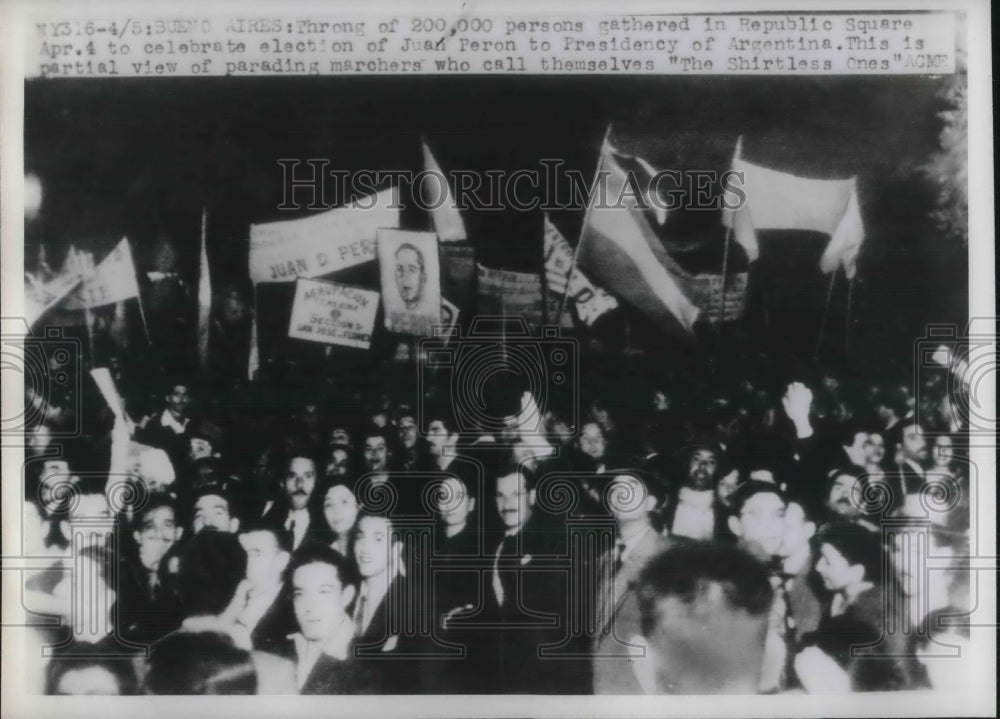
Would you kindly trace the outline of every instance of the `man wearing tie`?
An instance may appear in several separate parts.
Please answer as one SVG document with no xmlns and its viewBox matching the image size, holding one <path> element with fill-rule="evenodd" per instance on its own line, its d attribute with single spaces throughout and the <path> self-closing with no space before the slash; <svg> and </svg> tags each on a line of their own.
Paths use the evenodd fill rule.
<svg viewBox="0 0 1000 719">
<path fill-rule="evenodd" d="M 291 450 L 287 456 L 283 486 L 285 493 L 285 502 L 276 502 L 264 517 L 266 522 L 282 527 L 291 533 L 293 550 L 298 549 L 313 527 L 322 525 L 314 525 L 311 502 L 316 483 L 317 473 L 317 464 L 310 452 L 302 447 Z"/>
<path fill-rule="evenodd" d="M 631 470 L 615 471 L 607 496 L 609 510 L 615 522 L 615 543 L 602 554 L 598 562 L 595 634 L 592 657 L 595 694 L 641 694 L 642 690 L 629 664 L 642 655 L 642 648 L 629 643 L 629 638 L 639 632 L 639 611 L 634 584 L 642 569 L 649 559 L 670 546 L 670 541 L 659 533 L 653 525 L 652 515 L 663 499 L 661 486 L 649 474 Z"/>
</svg>

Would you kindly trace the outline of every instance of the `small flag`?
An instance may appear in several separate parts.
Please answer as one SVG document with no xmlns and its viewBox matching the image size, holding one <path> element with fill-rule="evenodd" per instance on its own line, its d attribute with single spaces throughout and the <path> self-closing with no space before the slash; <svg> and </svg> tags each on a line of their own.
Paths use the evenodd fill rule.
<svg viewBox="0 0 1000 719">
<path fill-rule="evenodd" d="M 430 213 L 434 229 L 441 242 L 451 242 L 465 240 L 467 236 L 463 220 L 457 208 L 446 176 L 441 169 L 426 142 L 422 141 L 425 172 L 421 180 L 421 196 Z"/>
<path fill-rule="evenodd" d="M 73 253 L 67 257 L 67 264 L 76 269 L 84 276 L 83 282 L 75 294 L 70 296 L 67 305 L 68 309 L 87 309 L 112 304 L 139 296 L 139 290 L 130 245 L 127 238 L 123 238 L 92 272 L 86 273 L 88 264 L 92 266 L 92 259 L 88 258 L 89 253 Z"/>
</svg>

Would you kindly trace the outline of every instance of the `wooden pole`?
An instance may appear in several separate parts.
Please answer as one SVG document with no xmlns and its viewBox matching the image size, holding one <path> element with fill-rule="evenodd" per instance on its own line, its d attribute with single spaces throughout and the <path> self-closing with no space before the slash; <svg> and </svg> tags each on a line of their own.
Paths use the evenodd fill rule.
<svg viewBox="0 0 1000 719">
<path fill-rule="evenodd" d="M 833 288 L 837 273 L 836 268 L 831 274 L 831 278 L 829 283 L 824 311 L 822 317 L 819 333 L 817 339 L 814 355 L 814 360 L 818 360 L 822 339 L 824 333 L 832 297 Z"/>
</svg>

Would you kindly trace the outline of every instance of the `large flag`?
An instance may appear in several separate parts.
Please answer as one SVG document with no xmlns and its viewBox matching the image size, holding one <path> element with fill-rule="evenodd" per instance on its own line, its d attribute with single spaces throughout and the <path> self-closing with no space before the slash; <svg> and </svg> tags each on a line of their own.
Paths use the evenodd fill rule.
<svg viewBox="0 0 1000 719">
<path fill-rule="evenodd" d="M 139 297 L 139 289 L 129 241 L 124 237 L 118 244 L 97 266 L 92 272 L 84 276 L 83 282 L 74 294 L 70 295 L 66 305 L 70 309 L 90 309 L 120 302 L 124 300 Z M 85 274 L 87 261 L 86 255 L 74 254 L 72 260 L 68 255 L 67 262 L 74 266 L 79 265 Z"/>
<path fill-rule="evenodd" d="M 447 178 L 438 164 L 425 140 L 422 144 L 425 173 L 422 177 L 420 191 L 422 199 L 429 210 L 434 228 L 441 242 L 451 242 L 465 240 L 467 237 L 464 223 L 454 201 Z"/>
<path fill-rule="evenodd" d="M 828 234 L 831 238 L 823 254 L 820 265 L 822 272 L 831 273 L 841 264 L 850 279 L 855 276 L 857 255 L 864 238 L 864 229 L 858 205 L 856 182 L 854 177 L 842 180 L 824 180 L 805 178 L 756 165 L 742 158 L 742 136 L 737 144 L 732 165 L 733 172 L 742 173 L 744 200 L 739 208 L 726 208 L 723 212 L 723 224 L 732 229 L 734 238 L 746 251 L 751 262 L 759 256 L 756 229 L 806 230 Z"/>
<path fill-rule="evenodd" d="M 551 293 L 562 296 L 568 295 L 575 307 L 577 315 L 586 326 L 592 326 L 596 320 L 607 312 L 619 307 L 616 298 L 601 288 L 594 285 L 574 264 L 574 251 L 566 240 L 546 214 L 544 218 L 544 246 L 547 289 Z M 550 314 L 548 322 L 557 323 L 562 320 Z M 562 306 L 562 301 L 552 303 L 556 308 L 556 314 Z"/>
<path fill-rule="evenodd" d="M 676 280 L 684 273 L 669 256 L 653 230 L 642 207 L 642 187 L 637 187 L 636 178 L 628 176 L 620 161 L 633 159 L 616 151 L 606 139 L 602 148 L 602 157 L 579 244 L 577 263 L 603 285 L 651 318 L 658 326 L 667 329 L 679 324 L 690 333 L 700 310 L 686 295 Z"/>
<path fill-rule="evenodd" d="M 201 240 L 199 270 L 198 301 L 198 355 L 199 365 L 203 371 L 207 368 L 208 358 L 208 350 L 212 293 L 210 273 L 207 255 L 206 240 L 206 214 L 203 209 L 201 228 Z"/>
</svg>

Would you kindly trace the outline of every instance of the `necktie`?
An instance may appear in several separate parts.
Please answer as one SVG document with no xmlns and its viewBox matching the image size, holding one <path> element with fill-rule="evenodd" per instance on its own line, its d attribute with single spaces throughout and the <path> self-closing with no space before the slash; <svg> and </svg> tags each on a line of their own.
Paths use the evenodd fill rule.
<svg viewBox="0 0 1000 719">
<path fill-rule="evenodd" d="M 355 636 L 360 637 L 364 632 L 365 627 L 364 627 L 366 604 L 366 596 L 362 594 L 359 596 L 354 616 L 355 628 Z"/>
<path fill-rule="evenodd" d="M 500 565 L 501 559 L 507 548 L 509 540 L 512 539 L 512 535 L 506 535 L 501 542 L 497 549 L 495 556 L 493 576 L 493 587 L 497 600 L 499 606 L 503 606 L 505 597 L 504 588 L 500 576 Z"/>
<path fill-rule="evenodd" d="M 613 566 L 613 574 L 617 575 L 623 564 L 623 557 L 626 546 L 623 540 L 619 539 L 616 544 Z"/>
</svg>

